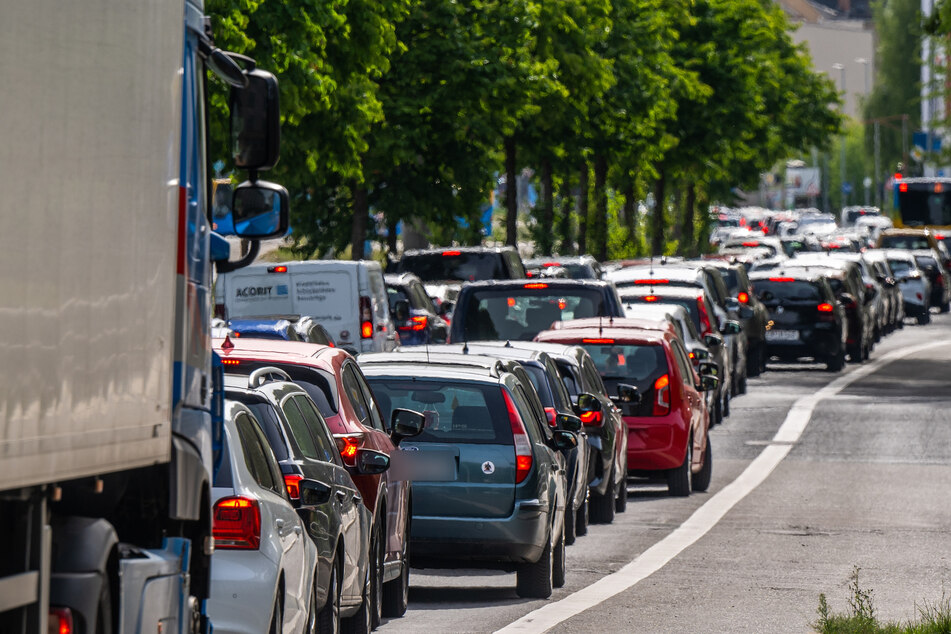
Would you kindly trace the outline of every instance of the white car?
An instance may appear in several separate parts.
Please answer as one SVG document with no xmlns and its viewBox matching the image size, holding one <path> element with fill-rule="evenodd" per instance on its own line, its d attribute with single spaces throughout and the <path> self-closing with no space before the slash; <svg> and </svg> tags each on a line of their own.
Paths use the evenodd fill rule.
<svg viewBox="0 0 951 634">
<path fill-rule="evenodd" d="M 930 323 L 930 307 L 931 285 L 927 275 L 919 267 L 911 251 L 900 249 L 889 249 L 885 251 L 885 256 L 899 284 L 904 302 L 905 317 L 915 317 L 919 324 Z"/>
<path fill-rule="evenodd" d="M 224 430 L 223 457 L 213 481 L 213 531 L 215 546 L 211 567 L 210 594 L 207 609 L 214 631 L 241 634 L 311 633 L 316 631 L 317 607 L 314 585 L 314 573 L 317 563 L 317 548 L 305 531 L 298 514 L 289 501 L 278 463 L 258 422 L 246 405 L 226 400 Z"/>
</svg>

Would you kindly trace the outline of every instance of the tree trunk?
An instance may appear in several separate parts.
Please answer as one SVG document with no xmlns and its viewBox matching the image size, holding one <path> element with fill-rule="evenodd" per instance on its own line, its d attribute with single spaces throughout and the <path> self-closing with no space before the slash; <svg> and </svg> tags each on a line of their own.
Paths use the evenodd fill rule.
<svg viewBox="0 0 951 634">
<path fill-rule="evenodd" d="M 602 262 L 608 260 L 608 217 L 606 183 L 607 171 L 607 159 L 602 155 L 596 155 L 594 164 L 595 182 L 594 186 L 595 204 L 595 213 L 592 226 L 593 239 L 596 258 Z"/>
<path fill-rule="evenodd" d="M 683 255 L 690 257 L 696 255 L 696 248 L 694 236 L 695 206 L 696 208 L 696 190 L 694 182 L 691 180 L 687 186 L 682 222 L 680 245 L 680 250 Z"/>
<path fill-rule="evenodd" d="M 637 209 L 636 202 L 634 198 L 634 179 L 630 177 L 624 187 L 623 196 L 624 194 L 624 202 L 622 210 L 624 217 L 624 222 L 628 232 L 628 240 L 633 244 L 636 239 L 636 215 Z"/>
<path fill-rule="evenodd" d="M 368 203 L 367 192 L 364 186 L 355 183 L 352 185 L 353 197 L 353 210 L 351 240 L 351 260 L 361 260 L 365 258 L 364 247 L 367 235 L 368 215 Z"/>
<path fill-rule="evenodd" d="M 562 183 L 561 190 L 561 211 L 558 221 L 560 241 L 558 252 L 562 255 L 570 255 L 574 253 L 574 235 L 572 217 L 573 198 L 571 194 L 571 183 L 570 178 L 565 178 Z"/>
<path fill-rule="evenodd" d="M 655 196 L 655 204 L 652 216 L 651 247 L 651 254 L 655 256 L 659 256 L 664 254 L 665 246 L 665 235 L 664 237 L 665 224 L 664 211 L 666 202 L 665 197 L 666 175 L 661 167 L 655 187 L 654 198 Z"/>
<path fill-rule="evenodd" d="M 516 146 L 514 137 L 508 136 L 504 141 L 506 184 L 506 245 L 517 246 L 517 186 L 516 163 Z"/>
<path fill-rule="evenodd" d="M 395 258 L 397 255 L 397 230 L 399 221 L 394 218 L 387 218 L 387 246 L 389 254 Z"/>
<path fill-rule="evenodd" d="M 579 188 L 579 193 L 577 206 L 578 224 L 578 253 L 581 255 L 587 254 L 587 232 L 588 210 L 589 166 L 586 160 L 582 160 L 580 167 Z"/>
<path fill-rule="evenodd" d="M 551 255 L 554 244 L 554 201 L 552 167 L 550 159 L 546 157 L 542 162 L 542 175 L 541 173 L 543 191 L 542 226 L 539 234 L 539 251 L 545 255 Z"/>
</svg>

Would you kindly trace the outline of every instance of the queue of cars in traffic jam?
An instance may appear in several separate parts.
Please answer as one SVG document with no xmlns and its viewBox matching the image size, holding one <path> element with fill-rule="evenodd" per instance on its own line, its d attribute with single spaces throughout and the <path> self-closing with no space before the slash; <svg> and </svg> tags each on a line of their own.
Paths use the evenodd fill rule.
<svg viewBox="0 0 951 634">
<path fill-rule="evenodd" d="M 589 523 L 611 523 L 626 507 L 629 482 L 662 482 L 673 497 L 702 492 L 710 487 L 715 453 L 708 431 L 728 418 L 731 403 L 770 362 L 813 362 L 833 372 L 867 359 L 877 341 L 911 319 L 927 324 L 931 309 L 951 309 L 950 257 L 928 232 L 881 230 L 875 245 L 856 239 L 857 248 L 794 248 L 817 241 L 786 232 L 786 243 L 751 222 L 753 229 L 723 239 L 720 252 L 696 259 L 658 258 L 599 263 L 589 256 L 522 260 L 513 247 L 455 247 L 408 252 L 388 273 L 376 262 L 305 261 L 254 265 L 218 278 L 213 344 L 225 372 L 224 452 L 214 480 L 211 615 L 219 632 L 367 632 L 407 611 L 413 568 L 486 568 L 512 572 L 518 596 L 545 599 L 566 582 L 565 549 L 587 533 Z"/>
</svg>

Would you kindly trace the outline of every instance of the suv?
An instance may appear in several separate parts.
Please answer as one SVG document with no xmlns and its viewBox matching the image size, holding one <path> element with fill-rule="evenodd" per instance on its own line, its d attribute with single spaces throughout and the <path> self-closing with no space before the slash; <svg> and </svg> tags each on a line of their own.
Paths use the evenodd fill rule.
<svg viewBox="0 0 951 634">
<path fill-rule="evenodd" d="M 909 250 L 899 249 L 882 250 L 899 286 L 902 296 L 905 316 L 914 317 L 920 325 L 930 323 L 930 299 L 932 294 L 930 281 L 926 273 L 920 269 L 916 259 Z"/>
<path fill-rule="evenodd" d="M 602 278 L 603 272 L 600 265 L 596 259 L 588 254 L 579 256 L 547 256 L 532 258 L 524 260 L 524 264 L 527 269 L 544 269 L 556 267 L 564 269 L 570 279 L 592 279 L 597 280 Z"/>
<path fill-rule="evenodd" d="M 670 494 L 684 497 L 692 491 L 707 491 L 712 473 L 712 451 L 708 442 L 709 416 L 702 391 L 712 389 L 716 382 L 715 373 L 701 380 L 695 373 L 683 344 L 669 327 L 645 328 L 642 320 L 616 320 L 604 327 L 591 320 L 561 323 L 559 329 L 541 333 L 538 340 L 581 345 L 591 356 L 608 389 L 618 393 L 617 401 L 628 429 L 627 471 L 629 475 L 646 477 L 661 475 L 666 479 Z M 712 364 L 704 363 L 700 370 L 713 370 Z"/>
<path fill-rule="evenodd" d="M 421 280 L 430 296 L 435 300 L 442 314 L 450 313 L 461 285 L 467 282 L 490 280 L 524 279 L 526 275 L 524 266 L 516 248 L 511 246 L 491 247 L 477 246 L 479 247 L 452 247 L 405 251 L 396 266 L 396 273 L 413 273 Z"/>
<path fill-rule="evenodd" d="M 835 295 L 829 282 L 822 269 L 810 268 L 758 273 L 751 274 L 751 280 L 754 291 L 770 312 L 771 325 L 767 331 L 766 342 L 768 356 L 786 361 L 809 357 L 826 364 L 829 371 L 839 372 L 844 366 L 849 328 L 849 323 L 845 309 Z"/>
<path fill-rule="evenodd" d="M 565 538 L 564 529 L 566 494 L 565 461 L 560 451 L 577 445 L 577 437 L 570 432 L 551 429 L 533 387 L 505 368 L 503 362 L 458 354 L 434 353 L 427 363 L 396 353 L 361 355 L 361 365 L 374 391 L 388 407 L 422 410 L 429 422 L 421 435 L 403 444 L 405 449 L 414 448 L 419 460 L 430 467 L 429 477 L 415 477 L 412 511 L 412 545 L 416 567 L 487 567 L 508 570 L 515 567 L 519 597 L 546 598 L 565 582 Z"/>
<path fill-rule="evenodd" d="M 372 449 L 391 456 L 396 452 L 399 439 L 394 418 L 388 414 L 384 417 L 355 360 L 345 350 L 300 342 L 246 339 L 213 340 L 213 346 L 229 373 L 246 375 L 263 367 L 277 367 L 303 388 L 312 399 L 333 435 L 336 446 L 345 466 L 354 469 L 360 449 Z M 406 609 L 409 575 L 407 534 L 411 492 L 411 482 L 394 469 L 381 473 L 352 475 L 364 506 L 371 512 L 370 547 L 375 565 L 371 567 L 372 595 L 378 599 L 372 605 L 374 622 L 378 620 L 381 607 L 384 616 L 400 616 Z"/>
<path fill-rule="evenodd" d="M 549 329 L 554 321 L 587 317 L 623 317 L 621 302 L 613 285 L 607 282 L 589 280 L 547 279 L 543 281 L 504 281 L 482 282 L 465 285 L 460 292 L 450 330 L 450 341 L 457 343 L 490 340 L 532 340 L 538 332 Z"/>
<path fill-rule="evenodd" d="M 410 273 L 384 275 L 391 316 L 399 332 L 401 346 L 411 346 L 445 342 L 448 335 L 448 323 L 438 314 L 432 299 L 428 296 L 425 289 L 417 276 Z"/>
</svg>

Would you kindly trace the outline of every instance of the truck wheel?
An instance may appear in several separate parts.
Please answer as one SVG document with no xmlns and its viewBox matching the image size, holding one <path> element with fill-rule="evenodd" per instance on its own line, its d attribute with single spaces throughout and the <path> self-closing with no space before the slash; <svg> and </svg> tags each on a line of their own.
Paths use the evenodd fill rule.
<svg viewBox="0 0 951 634">
<path fill-rule="evenodd" d="M 550 597 L 552 593 L 553 581 L 552 536 L 549 534 L 548 541 L 542 554 L 537 562 L 518 564 L 516 571 L 517 579 L 517 593 L 520 598 L 539 598 L 546 599 Z"/>
<path fill-rule="evenodd" d="M 708 436 L 706 447 L 704 451 L 703 461 L 703 465 L 700 471 L 692 475 L 691 480 L 691 486 L 693 491 L 700 492 L 705 492 L 709 487 L 712 474 L 712 451 L 710 439 Z"/>
<path fill-rule="evenodd" d="M 689 438 L 685 455 L 684 462 L 678 467 L 671 469 L 667 472 L 667 478 L 668 488 L 670 495 L 678 497 L 688 496 L 690 492 L 690 482 L 692 455 L 692 438 Z"/>
</svg>

